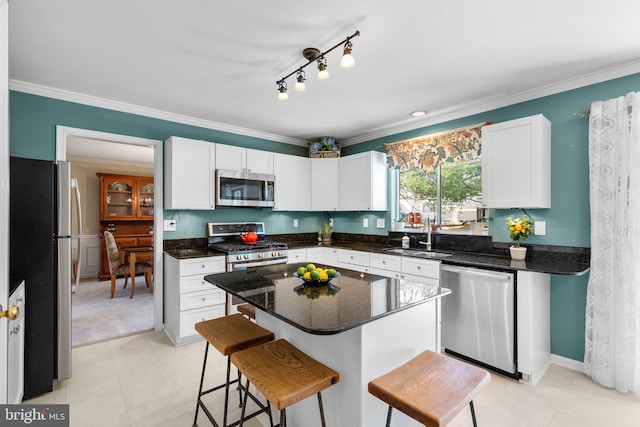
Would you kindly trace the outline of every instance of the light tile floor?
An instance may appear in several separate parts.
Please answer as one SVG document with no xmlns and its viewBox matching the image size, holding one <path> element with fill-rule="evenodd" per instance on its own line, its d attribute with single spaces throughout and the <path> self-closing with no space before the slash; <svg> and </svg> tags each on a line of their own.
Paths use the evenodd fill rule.
<svg viewBox="0 0 640 427">
<path fill-rule="evenodd" d="M 205 343 L 200 342 L 175 348 L 161 330 L 73 349 L 73 378 L 56 384 L 53 392 L 28 401 L 33 404 L 48 403 L 70 403 L 71 427 L 126 426 L 192 426 Z M 533 387 L 493 374 L 492 381 L 474 400 L 479 425 L 483 427 L 573 427 L 628 427 L 640 425 L 640 398 L 601 387 L 582 374 L 553 364 L 537 386 Z M 226 359 L 215 351 L 210 351 L 205 388 L 222 382 L 225 373 Z M 451 422 L 450 427 L 472 426 L 469 410 L 465 409 Z M 223 393 L 213 393 L 204 397 L 208 408 L 221 408 Z M 201 412 L 198 421 L 200 427 L 212 425 Z M 239 409 L 232 404 L 230 420 L 238 419 Z M 256 419 L 244 424 L 248 427 L 260 427 Z"/>
</svg>

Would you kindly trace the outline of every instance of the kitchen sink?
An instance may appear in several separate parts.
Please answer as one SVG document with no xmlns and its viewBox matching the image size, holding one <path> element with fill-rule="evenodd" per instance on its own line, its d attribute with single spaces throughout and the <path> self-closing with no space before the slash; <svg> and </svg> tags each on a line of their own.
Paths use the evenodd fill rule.
<svg viewBox="0 0 640 427">
<path fill-rule="evenodd" d="M 454 254 L 444 252 L 430 251 L 411 249 L 406 249 L 394 247 L 392 248 L 385 248 L 381 251 L 392 253 L 408 256 L 423 258 L 438 258 L 451 256 Z"/>
</svg>

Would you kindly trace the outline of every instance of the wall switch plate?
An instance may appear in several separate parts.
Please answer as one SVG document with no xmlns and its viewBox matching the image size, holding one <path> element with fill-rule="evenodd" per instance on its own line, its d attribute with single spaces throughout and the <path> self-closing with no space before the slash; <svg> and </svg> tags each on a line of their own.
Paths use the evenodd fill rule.
<svg viewBox="0 0 640 427">
<path fill-rule="evenodd" d="M 363 226 L 365 228 L 367 228 L 369 226 L 368 222 L 368 218 L 364 218 L 363 221 L 362 227 Z"/>
<path fill-rule="evenodd" d="M 177 227 L 177 221 L 175 220 L 164 220 L 164 226 L 163 231 L 176 231 Z"/>
<path fill-rule="evenodd" d="M 377 228 L 385 228 L 385 219 L 383 218 L 377 218 L 376 225 Z"/>
<path fill-rule="evenodd" d="M 335 219 L 331 218 L 329 220 L 329 226 L 333 227 L 334 225 L 334 220 Z"/>
<path fill-rule="evenodd" d="M 545 236 L 546 234 L 546 221 L 535 221 L 534 224 L 534 234 L 540 236 Z"/>
<path fill-rule="evenodd" d="M 299 222 L 297 218 L 296 218 L 294 219 L 293 220 L 293 227 L 295 228 L 299 226 Z"/>
</svg>

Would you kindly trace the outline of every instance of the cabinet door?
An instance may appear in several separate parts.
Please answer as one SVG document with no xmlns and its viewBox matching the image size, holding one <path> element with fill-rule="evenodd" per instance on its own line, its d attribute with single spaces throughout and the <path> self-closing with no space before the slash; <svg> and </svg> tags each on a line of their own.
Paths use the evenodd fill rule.
<svg viewBox="0 0 640 427">
<path fill-rule="evenodd" d="M 550 122 L 542 114 L 482 127 L 482 206 L 490 208 L 550 208 L 550 147 L 551 133 Z"/>
<path fill-rule="evenodd" d="M 101 192 L 101 220 L 131 220 L 135 218 L 134 203 L 134 190 L 135 184 L 133 179 L 122 177 L 114 177 L 100 176 Z"/>
<path fill-rule="evenodd" d="M 310 177 L 309 158 L 297 156 L 274 153 L 274 160 L 275 190 L 275 203 L 274 210 L 287 211 L 306 211 L 310 210 Z"/>
<path fill-rule="evenodd" d="M 337 266 L 338 264 L 338 251 L 336 248 L 324 247 L 323 249 L 322 247 L 323 257 L 323 262 L 328 265 L 333 266 Z"/>
<path fill-rule="evenodd" d="M 247 149 L 246 152 L 246 170 L 247 172 L 268 174 L 273 175 L 274 173 L 274 153 L 269 152 L 261 150 Z"/>
<path fill-rule="evenodd" d="M 239 171 L 246 171 L 246 156 L 247 150 L 246 148 L 222 144 L 216 144 L 216 150 L 215 169 L 221 169 Z"/>
<path fill-rule="evenodd" d="M 288 253 L 287 264 L 307 262 L 307 249 L 290 249 L 289 248 Z"/>
<path fill-rule="evenodd" d="M 151 176 L 149 179 L 144 179 L 140 178 L 136 179 L 136 215 L 138 219 L 153 220 L 154 218 L 154 180 Z"/>
<path fill-rule="evenodd" d="M 372 151 L 339 158 L 338 174 L 340 185 L 338 191 L 338 209 L 344 211 L 372 210 L 379 211 L 387 211 L 387 179 L 386 154 L 379 152 Z"/>
<path fill-rule="evenodd" d="M 333 211 L 337 210 L 338 200 L 338 158 L 310 158 L 311 170 L 311 211 Z"/>
<path fill-rule="evenodd" d="M 216 144 L 207 142 L 175 137 L 171 137 L 165 143 L 165 192 L 164 205 L 165 209 L 187 209 L 210 210 L 215 209 L 215 156 Z"/>
</svg>

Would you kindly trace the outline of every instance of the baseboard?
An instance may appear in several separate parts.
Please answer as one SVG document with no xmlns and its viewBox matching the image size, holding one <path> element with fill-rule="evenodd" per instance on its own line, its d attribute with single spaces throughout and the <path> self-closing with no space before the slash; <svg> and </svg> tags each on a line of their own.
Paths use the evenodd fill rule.
<svg viewBox="0 0 640 427">
<path fill-rule="evenodd" d="M 560 366 L 579 372 L 584 373 L 584 363 L 580 361 L 553 354 L 551 354 L 550 357 L 551 363 Z"/>
</svg>

